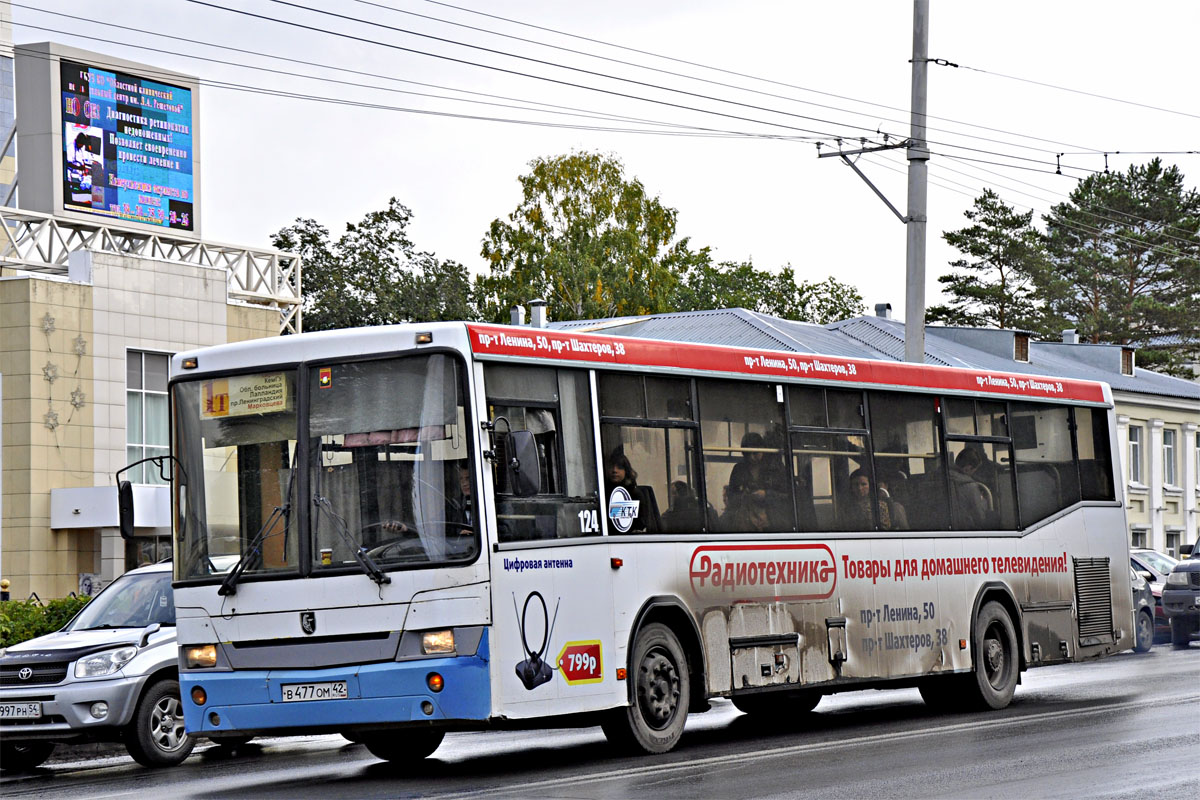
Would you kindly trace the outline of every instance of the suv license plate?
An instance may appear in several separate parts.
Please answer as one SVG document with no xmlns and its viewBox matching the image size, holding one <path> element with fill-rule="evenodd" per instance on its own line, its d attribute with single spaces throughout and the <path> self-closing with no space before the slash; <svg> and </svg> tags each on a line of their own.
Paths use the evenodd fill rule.
<svg viewBox="0 0 1200 800">
<path fill-rule="evenodd" d="M 25 703 L 0 703 L 0 719 L 38 719 L 42 717 L 42 704 L 39 702 L 27 702 Z"/>
<path fill-rule="evenodd" d="M 343 681 L 335 681 L 333 682 L 290 684 L 285 684 L 281 686 L 283 702 L 330 700 L 348 699 L 347 683 Z"/>
</svg>

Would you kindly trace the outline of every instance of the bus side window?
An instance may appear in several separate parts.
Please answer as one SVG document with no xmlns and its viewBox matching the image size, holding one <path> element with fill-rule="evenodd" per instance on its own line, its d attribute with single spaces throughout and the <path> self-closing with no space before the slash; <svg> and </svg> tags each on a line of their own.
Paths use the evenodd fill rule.
<svg viewBox="0 0 1200 800">
<path fill-rule="evenodd" d="M 904 506 L 908 530 L 945 530 L 950 527 L 944 459 L 938 433 L 938 419 L 936 399 L 932 396 L 871 391 L 868 395 L 875 473 L 890 478 L 889 489 L 894 483 L 897 491 L 896 501 Z"/>
<path fill-rule="evenodd" d="M 488 365 L 484 368 L 490 419 L 505 418 L 509 425 L 499 424 L 493 440 L 497 456 L 492 466 L 496 497 L 498 541 L 566 538 L 601 534 L 589 381 L 586 371 L 546 368 Z M 531 497 L 514 497 L 508 485 L 507 470 L 500 467 L 507 462 L 506 437 L 508 430 L 525 430 L 534 434 L 540 469 L 538 493 Z"/>
</svg>

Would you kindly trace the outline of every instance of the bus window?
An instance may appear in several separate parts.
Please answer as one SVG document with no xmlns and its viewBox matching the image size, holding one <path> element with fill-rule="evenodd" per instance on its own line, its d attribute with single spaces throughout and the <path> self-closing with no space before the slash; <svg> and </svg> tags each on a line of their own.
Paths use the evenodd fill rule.
<svg viewBox="0 0 1200 800">
<path fill-rule="evenodd" d="M 938 434 L 936 398 L 926 395 L 874 392 L 868 394 L 875 470 L 887 484 L 890 499 L 904 507 L 908 528 L 914 530 L 945 530 L 949 528 L 949 519 L 944 460 Z"/>
<path fill-rule="evenodd" d="M 697 385 L 703 450 L 702 455 L 708 504 L 714 509 L 708 526 L 713 530 L 751 532 L 794 530 L 795 524 L 792 501 L 785 464 L 784 416 L 775 385 L 762 383 L 737 383 L 729 381 L 700 381 Z"/>
<path fill-rule="evenodd" d="M 1021 526 L 1025 527 L 1041 520 L 1079 501 L 1080 497 L 1077 467 L 1074 460 L 1073 445 L 1069 421 L 1070 408 L 1028 403 L 1013 403 L 1011 406 L 1015 469 Z"/>
<path fill-rule="evenodd" d="M 1109 434 L 1106 414 L 1101 410 L 1086 408 L 1074 408 L 1082 500 L 1114 500 L 1115 496 L 1113 484 L 1109 445 Z"/>
<path fill-rule="evenodd" d="M 618 373 L 598 373 L 597 378 L 601 412 L 601 444 L 604 461 L 605 494 L 609 505 L 608 533 L 697 532 L 707 527 L 701 504 L 702 490 L 696 465 L 696 425 L 691 416 L 691 381 L 687 379 L 651 377 Z"/>
<path fill-rule="evenodd" d="M 1016 509 L 1010 440 L 1008 436 L 1006 404 L 1001 402 L 949 397 L 943 403 L 949 470 L 951 525 L 956 530 L 1016 529 Z"/>
<path fill-rule="evenodd" d="M 589 382 L 586 371 L 516 366 L 486 365 L 485 372 L 490 419 L 504 418 L 509 424 L 497 426 L 494 444 L 497 456 L 493 464 L 499 541 L 564 538 L 600 534 L 599 506 Z M 507 485 L 508 477 L 505 444 L 509 430 L 525 430 L 534 434 L 540 466 L 539 489 L 535 497 L 515 498 Z"/>
<path fill-rule="evenodd" d="M 792 479 L 795 486 L 797 513 L 800 531 L 874 530 L 877 524 L 871 498 L 873 491 L 868 492 L 865 500 L 855 500 L 851 477 L 866 472 L 868 465 L 864 436 L 810 431 L 792 432 Z M 868 476 L 868 490 L 872 489 Z"/>
</svg>

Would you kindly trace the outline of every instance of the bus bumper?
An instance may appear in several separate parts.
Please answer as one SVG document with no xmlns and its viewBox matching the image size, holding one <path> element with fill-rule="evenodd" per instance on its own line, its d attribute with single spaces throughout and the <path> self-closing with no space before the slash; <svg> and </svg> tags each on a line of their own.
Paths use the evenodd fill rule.
<svg viewBox="0 0 1200 800">
<path fill-rule="evenodd" d="M 259 735 L 330 731 L 345 727 L 391 723 L 487 720 L 491 705 L 486 631 L 475 655 L 306 670 L 250 670 L 231 672 L 186 672 L 180 673 L 181 695 L 187 732 L 193 734 L 254 732 Z M 299 684 L 327 684 L 345 680 L 346 698 L 284 702 L 282 686 Z M 444 687 L 439 693 L 429 688 L 427 677 L 433 672 L 443 677 Z M 203 689 L 204 703 L 197 704 L 192 693 L 195 688 Z"/>
</svg>

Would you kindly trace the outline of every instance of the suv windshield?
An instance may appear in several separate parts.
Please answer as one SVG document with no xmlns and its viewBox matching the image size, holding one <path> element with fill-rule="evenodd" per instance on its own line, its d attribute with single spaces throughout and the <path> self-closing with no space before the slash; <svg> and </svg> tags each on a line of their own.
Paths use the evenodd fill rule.
<svg viewBox="0 0 1200 800">
<path fill-rule="evenodd" d="M 170 571 L 157 571 L 148 573 L 128 573 L 118 578 L 85 606 L 64 629 L 74 631 L 104 628 L 142 628 L 155 622 L 165 626 L 176 624 Z"/>
</svg>

